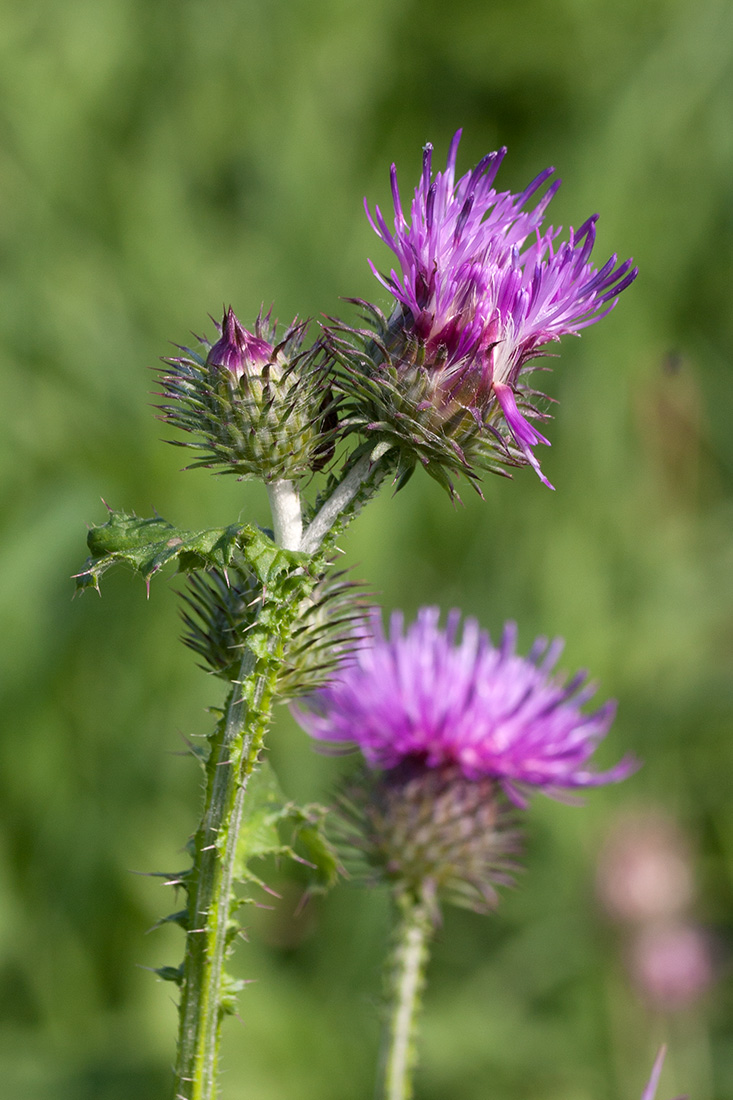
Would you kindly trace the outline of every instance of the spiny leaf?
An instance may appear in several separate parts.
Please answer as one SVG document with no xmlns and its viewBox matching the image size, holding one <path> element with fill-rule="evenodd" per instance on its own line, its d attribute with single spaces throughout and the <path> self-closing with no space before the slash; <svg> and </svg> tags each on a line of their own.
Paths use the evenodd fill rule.
<svg viewBox="0 0 733 1100">
<path fill-rule="evenodd" d="M 300 826 L 296 825 L 297 839 L 304 850 L 305 856 L 313 868 L 313 880 L 309 887 L 310 893 L 325 893 L 333 887 L 343 872 L 334 848 L 325 835 L 324 826 L 327 810 L 322 807 L 310 806 L 308 817 L 304 817 Z M 314 812 L 319 814 L 317 821 L 313 821 Z"/>
<path fill-rule="evenodd" d="M 111 511 L 107 523 L 90 528 L 87 540 L 90 555 L 83 569 L 76 577 L 78 588 L 99 587 L 99 579 L 106 570 L 118 563 L 126 564 L 142 575 L 146 582 L 168 562 L 177 561 L 180 570 L 186 572 L 199 568 L 220 567 L 223 571 L 229 566 L 237 548 L 242 529 L 239 525 L 194 532 L 179 529 L 160 517 L 142 518 L 122 512 Z"/>
<path fill-rule="evenodd" d="M 189 911 L 184 909 L 171 914 L 160 919 L 153 927 L 157 929 L 167 924 L 176 924 L 185 930 L 189 928 Z"/>
<path fill-rule="evenodd" d="M 278 824 L 283 814 L 285 799 L 271 765 L 266 761 L 262 761 L 250 777 L 247 786 L 247 814 L 239 830 L 236 876 L 243 879 L 249 878 L 248 865 L 251 860 L 273 854 L 280 854 L 283 846 L 278 831 Z"/>
<path fill-rule="evenodd" d="M 167 981 L 171 981 L 180 986 L 183 981 L 183 967 L 162 966 L 154 971 L 160 978 Z"/>
<path fill-rule="evenodd" d="M 236 979 L 225 972 L 222 975 L 222 980 L 219 998 L 219 1005 L 222 1015 L 235 1015 L 237 1010 L 237 996 L 250 982 L 244 979 Z"/>
<path fill-rule="evenodd" d="M 285 798 L 272 768 L 267 761 L 262 761 L 249 779 L 247 791 L 248 815 L 240 830 L 235 871 L 237 878 L 244 884 L 263 884 L 250 865 L 253 860 L 271 856 L 284 856 L 309 865 L 313 868 L 315 880 L 311 887 L 312 891 L 324 892 L 332 886 L 338 878 L 339 864 L 333 849 L 326 839 L 323 824 L 327 811 L 322 807 L 314 805 L 299 806 Z M 289 842 L 282 839 L 281 829 L 290 829 Z M 305 858 L 297 853 L 296 844 L 304 848 Z"/>
<path fill-rule="evenodd" d="M 310 564 L 307 555 L 284 549 L 278 546 L 266 532 L 252 525 L 248 525 L 240 528 L 240 538 L 241 548 L 245 558 L 255 575 L 263 585 L 270 585 L 284 574 L 291 573 Z"/>
<path fill-rule="evenodd" d="M 76 579 L 78 589 L 93 587 L 98 590 L 100 576 L 113 565 L 121 563 L 129 566 L 144 577 L 147 585 L 153 575 L 169 562 L 177 562 L 179 572 L 191 572 L 198 569 L 220 569 L 225 576 L 229 566 L 238 559 L 252 571 L 262 585 L 272 584 L 280 578 L 303 567 L 307 561 L 307 557 L 279 548 L 267 534 L 254 526 L 233 524 L 223 528 L 213 528 L 193 532 L 177 528 L 159 516 L 141 518 L 134 515 L 111 510 L 107 523 L 91 528 L 87 540 L 90 556 Z"/>
</svg>

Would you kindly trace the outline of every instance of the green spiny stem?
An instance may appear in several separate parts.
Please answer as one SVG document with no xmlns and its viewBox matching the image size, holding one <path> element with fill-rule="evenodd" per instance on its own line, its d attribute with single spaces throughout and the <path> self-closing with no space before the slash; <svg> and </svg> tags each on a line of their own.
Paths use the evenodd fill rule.
<svg viewBox="0 0 733 1100">
<path fill-rule="evenodd" d="M 303 552 L 313 554 L 318 550 L 325 537 L 334 524 L 349 507 L 370 479 L 377 485 L 387 473 L 387 466 L 383 459 L 392 448 L 390 443 L 382 442 L 370 453 L 364 454 L 356 461 L 312 520 L 303 535 L 299 549 Z"/>
<path fill-rule="evenodd" d="M 390 962 L 389 989 L 390 995 L 389 1014 L 385 1030 L 377 1094 L 380 1100 L 409 1100 L 413 1096 L 412 1077 L 417 1059 L 416 1050 L 417 1018 L 429 954 L 429 943 L 434 927 L 430 909 L 425 900 L 404 891 L 396 897 L 399 919 L 395 940 L 395 945 Z"/>
<path fill-rule="evenodd" d="M 233 683 L 226 712 L 212 740 L 207 767 L 207 781 L 204 814 L 194 840 L 194 863 L 187 885 L 189 899 L 187 939 L 181 991 L 180 1019 L 175 1088 L 175 1100 L 215 1100 L 221 1021 L 226 1009 L 223 1003 L 223 966 L 231 936 L 231 908 L 238 838 L 248 778 L 255 767 L 271 712 L 271 699 L 278 666 L 276 653 L 268 660 L 256 659 L 249 650 L 245 650 L 237 683 Z"/>
<path fill-rule="evenodd" d="M 232 908 L 238 838 L 244 810 L 247 781 L 256 764 L 270 717 L 272 696 L 282 660 L 285 636 L 293 627 L 287 610 L 281 609 L 278 635 L 271 638 L 267 657 L 257 658 L 246 649 L 237 679 L 232 685 L 226 712 L 210 741 L 204 813 L 194 840 L 193 866 L 186 882 L 188 897 L 187 941 L 182 974 L 178 1052 L 175 1082 L 175 1100 L 216 1100 L 220 1025 L 227 1008 L 224 963 L 232 937 Z M 387 464 L 382 461 L 390 447 L 385 443 L 356 461 L 314 519 L 300 543 L 300 508 L 297 492 L 292 484 L 281 480 L 269 488 L 277 542 L 313 555 L 335 522 L 361 498 L 370 496 L 387 472 Z"/>
</svg>

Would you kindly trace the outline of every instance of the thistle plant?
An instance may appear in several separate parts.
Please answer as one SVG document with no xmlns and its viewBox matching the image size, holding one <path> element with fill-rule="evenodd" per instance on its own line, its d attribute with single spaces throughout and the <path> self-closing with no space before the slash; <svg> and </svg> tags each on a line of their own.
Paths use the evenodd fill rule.
<svg viewBox="0 0 733 1100">
<path fill-rule="evenodd" d="M 384 1088 L 391 1100 L 408 1095 L 413 1008 L 422 980 L 427 944 L 443 899 L 489 909 L 517 859 L 520 808 L 533 787 L 551 791 L 620 779 L 632 766 L 626 760 L 604 775 L 588 770 L 589 756 L 611 721 L 611 707 L 584 714 L 588 691 L 577 678 L 562 686 L 551 674 L 558 648 L 537 645 L 527 659 L 516 656 L 511 628 L 497 650 L 470 620 L 458 644 L 456 615 L 443 633 L 430 610 L 403 637 L 397 620 L 388 642 L 365 611 L 363 594 L 336 567 L 339 537 L 386 480 L 400 490 L 419 465 L 453 496 L 459 476 L 479 489 L 481 474 L 529 464 L 547 485 L 534 449 L 548 441 L 536 425 L 547 417 L 547 401 L 527 383 L 530 372 L 548 345 L 605 317 L 637 273 L 629 261 L 592 266 L 595 215 L 561 242 L 557 228 L 542 229 L 545 212 L 559 185 L 548 168 L 519 195 L 495 191 L 494 182 L 505 151 L 490 154 L 458 181 L 454 179 L 460 130 L 452 141 L 445 171 L 432 174 L 432 146 L 425 148 L 422 172 L 406 217 L 392 167 L 393 230 L 377 206 L 367 217 L 400 266 L 377 276 L 387 306 L 353 299 L 362 319 L 319 326 L 296 319 L 284 331 L 261 310 L 250 331 L 228 307 L 215 334 L 165 360 L 160 375 L 160 418 L 181 435 L 170 441 L 193 452 L 190 466 L 266 484 L 272 518 L 205 530 L 182 530 L 157 515 L 146 519 L 115 510 L 88 534 L 89 558 L 76 580 L 80 588 L 99 588 L 101 576 L 116 563 L 130 566 L 147 582 L 170 562 L 187 578 L 182 594 L 185 642 L 207 670 L 224 680 L 228 691 L 201 759 L 206 777 L 200 823 L 189 845 L 191 865 L 164 878 L 182 888 L 186 904 L 169 918 L 185 932 L 184 962 L 157 971 L 179 989 L 179 1031 L 174 1093 L 176 1100 L 212 1100 L 217 1094 L 219 1041 L 223 1017 L 234 1009 L 238 986 L 225 971 L 239 929 L 238 913 L 259 883 L 251 861 L 269 852 L 304 860 L 313 868 L 314 888 L 327 889 L 338 875 L 338 858 L 324 831 L 325 808 L 289 802 L 262 755 L 275 701 L 303 698 L 296 711 L 309 732 L 322 740 L 357 741 L 366 767 L 350 797 L 352 838 L 362 836 L 369 862 L 393 883 L 402 921 L 396 949 L 395 1005 Z M 374 685 L 381 663 L 393 678 L 383 700 Z"/>
</svg>

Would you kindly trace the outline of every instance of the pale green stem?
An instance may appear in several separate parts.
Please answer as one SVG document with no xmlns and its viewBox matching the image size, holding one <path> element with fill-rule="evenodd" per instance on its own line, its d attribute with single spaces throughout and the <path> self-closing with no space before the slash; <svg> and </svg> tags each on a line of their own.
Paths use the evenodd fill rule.
<svg viewBox="0 0 733 1100">
<path fill-rule="evenodd" d="M 302 519 L 301 506 L 299 494 L 292 481 L 286 480 L 276 480 L 266 484 L 273 519 L 274 541 L 285 549 L 295 551 L 300 549 L 302 534 Z"/>
<path fill-rule="evenodd" d="M 397 899 L 400 918 L 395 937 L 396 944 L 390 960 L 389 989 L 390 996 L 389 1013 L 385 1030 L 377 1095 L 380 1100 L 409 1100 L 413 1095 L 412 1079 L 417 1060 L 416 1042 L 417 1018 L 429 954 L 429 944 L 434 925 L 426 902 L 404 892 Z"/>
<path fill-rule="evenodd" d="M 305 553 L 312 554 L 317 551 L 328 532 L 339 517 L 349 506 L 365 483 L 379 471 L 382 459 L 391 448 L 390 443 L 381 443 L 371 452 L 358 459 L 313 519 L 303 535 L 300 548 Z"/>
</svg>

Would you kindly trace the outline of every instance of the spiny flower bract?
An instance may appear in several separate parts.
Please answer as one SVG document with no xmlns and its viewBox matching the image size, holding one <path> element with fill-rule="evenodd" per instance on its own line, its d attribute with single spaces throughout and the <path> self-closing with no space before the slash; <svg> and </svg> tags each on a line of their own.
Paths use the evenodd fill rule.
<svg viewBox="0 0 733 1100">
<path fill-rule="evenodd" d="M 440 919 L 438 907 L 440 900 L 479 912 L 492 911 L 499 902 L 496 886 L 512 884 L 518 866 L 517 857 L 521 849 L 521 836 L 517 826 L 517 814 L 490 777 L 468 780 L 456 765 L 428 769 L 418 764 L 407 763 L 387 773 L 374 773 L 363 767 L 349 781 L 339 800 L 337 815 L 337 838 L 345 865 L 353 876 L 388 881 L 399 894 L 405 892 L 428 903 L 434 920 Z"/>
<path fill-rule="evenodd" d="M 545 169 L 519 194 L 495 191 L 494 180 L 507 150 L 490 153 L 456 183 L 455 168 L 460 129 L 451 142 L 445 172 L 432 173 L 432 145 L 425 146 L 422 173 L 406 216 L 393 164 L 391 174 L 394 220 L 392 229 L 378 206 L 366 213 L 375 232 L 394 254 L 400 266 L 383 275 L 371 264 L 374 273 L 396 302 L 388 320 L 365 302 L 374 332 L 363 361 L 352 360 L 352 375 L 357 387 L 356 420 L 363 431 L 376 431 L 393 441 L 452 491 L 451 472 L 467 474 L 475 483 L 477 467 L 502 472 L 502 465 L 530 464 L 548 486 L 533 447 L 548 442 L 533 422 L 544 416 L 524 378 L 530 361 L 546 353 L 543 347 L 604 317 L 637 274 L 630 259 L 618 265 L 615 254 L 598 270 L 589 261 L 595 241 L 597 214 L 559 243 L 560 228 L 541 229 L 547 207 L 561 182 L 553 181 L 533 208 L 525 208 L 551 178 L 555 169 Z"/>
</svg>

